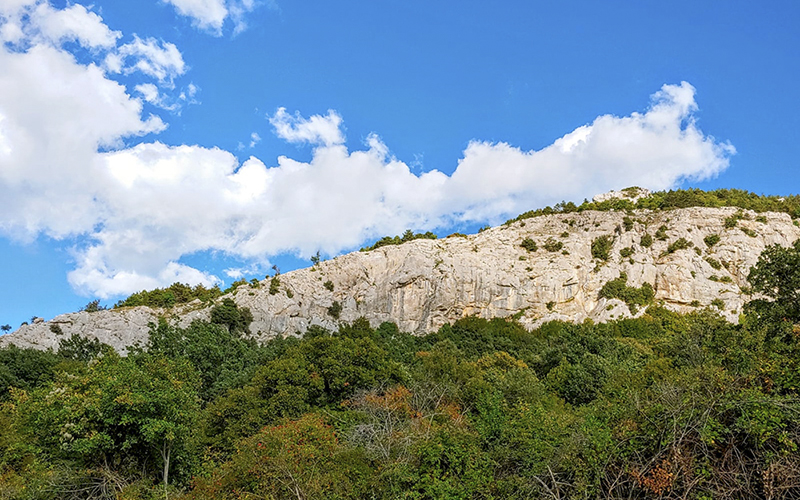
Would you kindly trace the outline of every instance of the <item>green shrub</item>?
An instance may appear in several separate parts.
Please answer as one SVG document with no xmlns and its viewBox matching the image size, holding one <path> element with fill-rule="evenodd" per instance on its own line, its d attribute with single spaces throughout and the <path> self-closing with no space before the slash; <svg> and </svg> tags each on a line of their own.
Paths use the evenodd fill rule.
<svg viewBox="0 0 800 500">
<path fill-rule="evenodd" d="M 553 239 L 555 238 L 549 237 L 543 245 L 543 246 L 547 251 L 552 252 L 560 251 L 563 247 L 563 243 L 560 241 Z"/>
<path fill-rule="evenodd" d="M 601 260 L 606 261 L 610 258 L 610 253 L 613 246 L 613 238 L 607 235 L 603 235 L 594 239 L 591 244 L 591 253 L 593 257 Z"/>
<path fill-rule="evenodd" d="M 280 280 L 277 275 L 271 278 L 270 282 L 269 293 L 270 295 L 274 295 L 278 293 L 279 291 L 280 284 Z"/>
<path fill-rule="evenodd" d="M 569 232 L 565 231 L 560 235 L 561 238 L 565 238 L 569 237 Z"/>
<path fill-rule="evenodd" d="M 720 270 L 722 267 L 721 263 L 717 260 L 710 256 L 705 258 L 706 262 L 708 262 L 711 267 L 716 270 Z"/>
<path fill-rule="evenodd" d="M 713 306 L 722 311 L 725 310 L 725 305 L 723 300 L 719 298 L 715 298 L 717 299 L 712 300 L 710 304 L 712 306 Z"/>
<path fill-rule="evenodd" d="M 419 239 L 437 239 L 437 236 L 433 233 L 429 231 L 424 233 L 415 233 L 410 230 L 406 230 L 402 236 L 393 236 L 395 237 L 386 236 L 377 241 L 373 245 L 359 249 L 363 252 L 374 250 L 383 246 L 398 245 L 411 241 Z"/>
<path fill-rule="evenodd" d="M 634 251 L 633 247 L 626 247 L 620 250 L 620 256 L 624 258 L 631 257 L 629 256 L 633 255 Z"/>
<path fill-rule="evenodd" d="M 757 237 L 757 233 L 753 230 L 749 228 L 744 228 L 744 227 L 740 229 L 748 236 L 751 237 Z"/>
<path fill-rule="evenodd" d="M 524 238 L 520 244 L 521 247 L 525 249 L 529 252 L 533 252 L 537 251 L 537 245 L 533 239 L 529 238 Z"/>
<path fill-rule="evenodd" d="M 599 293 L 599 298 L 615 299 L 619 299 L 623 301 L 627 304 L 630 311 L 635 314 L 639 306 L 649 305 L 653 302 L 655 294 L 652 285 L 646 282 L 639 288 L 627 286 L 627 273 L 620 273 L 619 277 L 604 284 Z"/>
<path fill-rule="evenodd" d="M 174 283 L 166 288 L 147 291 L 144 290 L 133 294 L 126 299 L 118 301 L 113 308 L 142 306 L 166 308 L 170 308 L 178 304 L 187 303 L 193 300 L 198 299 L 204 302 L 209 302 L 226 293 L 229 293 L 237 287 L 248 283 L 244 280 L 234 282 L 224 293 L 217 286 L 207 288 L 200 284 L 193 287 L 180 283 Z"/>
<path fill-rule="evenodd" d="M 653 237 L 649 234 L 646 233 L 641 237 L 640 244 L 643 248 L 648 248 L 652 245 L 653 241 Z"/>
<path fill-rule="evenodd" d="M 334 284 L 329 280 L 328 280 L 323 283 L 324 288 L 331 292 L 335 291 L 334 290 Z"/>
<path fill-rule="evenodd" d="M 669 245 L 666 251 L 666 254 L 671 254 L 679 250 L 691 248 L 694 244 L 682 237 Z"/>
<path fill-rule="evenodd" d="M 332 305 L 328 307 L 327 311 L 329 315 L 335 319 L 339 319 L 340 315 L 342 311 L 342 307 L 340 303 L 337 301 L 333 301 Z"/>
<path fill-rule="evenodd" d="M 214 324 L 222 325 L 228 328 L 231 333 L 236 332 L 248 332 L 250 323 L 254 320 L 250 309 L 245 307 L 239 308 L 235 302 L 229 298 L 225 298 L 220 305 L 215 306 L 211 311 L 210 316 L 210 322 Z"/>
<path fill-rule="evenodd" d="M 743 219 L 743 214 L 740 212 L 738 212 L 724 219 L 724 227 L 728 229 L 733 228 L 737 226 L 739 220 Z"/>
<path fill-rule="evenodd" d="M 663 241 L 667 239 L 668 238 L 666 230 L 668 229 L 666 225 L 661 225 L 658 229 L 655 234 L 656 239 Z"/>
<path fill-rule="evenodd" d="M 634 224 L 633 218 L 626 216 L 624 217 L 623 218 L 623 226 L 625 230 L 625 231 L 629 231 L 633 228 Z"/>
<path fill-rule="evenodd" d="M 764 216 L 757 216 L 756 218 L 755 216 L 755 221 L 756 221 L 760 223 L 767 223 L 768 221 L 766 217 Z"/>
<path fill-rule="evenodd" d="M 546 303 L 546 307 L 548 311 L 553 311 L 555 307 L 556 303 L 554 301 L 550 301 Z"/>
</svg>

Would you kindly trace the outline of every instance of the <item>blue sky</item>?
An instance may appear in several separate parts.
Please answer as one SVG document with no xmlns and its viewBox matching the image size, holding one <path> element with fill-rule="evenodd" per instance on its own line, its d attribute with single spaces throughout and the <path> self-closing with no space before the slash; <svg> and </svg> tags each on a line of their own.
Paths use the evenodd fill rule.
<svg viewBox="0 0 800 500">
<path fill-rule="evenodd" d="M 305 265 L 317 250 L 328 258 L 408 228 L 446 234 L 496 223 L 532 208 L 633 185 L 659 189 L 678 187 L 734 187 L 767 194 L 797 194 L 797 160 L 800 149 L 797 82 L 800 75 L 800 6 L 795 2 L 695 1 L 677 2 L 356 2 L 225 0 L 60 1 L 0 0 L 0 220 L 0 323 L 16 326 L 35 315 L 47 318 L 78 309 L 96 297 L 108 305 L 132 292 L 177 281 L 226 285 L 238 277 L 263 278 L 275 263 L 284 271 Z"/>
</svg>

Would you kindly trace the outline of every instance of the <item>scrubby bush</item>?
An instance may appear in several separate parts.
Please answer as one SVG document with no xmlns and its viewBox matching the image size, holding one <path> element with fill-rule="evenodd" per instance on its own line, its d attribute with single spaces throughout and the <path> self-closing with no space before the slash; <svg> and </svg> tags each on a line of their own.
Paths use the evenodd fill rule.
<svg viewBox="0 0 800 500">
<path fill-rule="evenodd" d="M 591 244 L 591 253 L 593 257 L 601 260 L 606 261 L 610 258 L 610 253 L 613 246 L 613 238 L 607 235 L 603 235 L 594 239 Z"/>
<path fill-rule="evenodd" d="M 670 254 L 676 252 L 676 251 L 690 248 L 694 246 L 694 244 L 682 237 L 669 244 L 667 249 L 665 253 Z"/>
<path fill-rule="evenodd" d="M 710 234 L 703 238 L 705 243 L 710 249 L 712 247 L 720 241 L 720 236 L 717 234 Z"/>
<path fill-rule="evenodd" d="M 639 306 L 644 306 L 652 303 L 655 295 L 654 290 L 650 284 L 646 282 L 642 284 L 642 286 L 638 288 L 627 286 L 627 273 L 621 273 L 619 277 L 604 284 L 599 293 L 599 298 L 615 299 L 619 299 L 625 302 L 632 313 L 636 312 Z"/>
<path fill-rule="evenodd" d="M 339 319 L 340 315 L 342 311 L 342 305 L 337 301 L 333 301 L 332 305 L 328 307 L 327 311 L 329 315 L 335 319 Z"/>
<path fill-rule="evenodd" d="M 520 246 L 529 252 L 535 252 L 537 249 L 537 245 L 535 241 L 533 239 L 529 238 L 524 238 L 520 244 Z"/>
<path fill-rule="evenodd" d="M 561 250 L 563 247 L 563 243 L 560 241 L 553 239 L 555 238 L 549 237 L 542 246 L 548 251 L 551 252 L 555 252 Z"/>
</svg>

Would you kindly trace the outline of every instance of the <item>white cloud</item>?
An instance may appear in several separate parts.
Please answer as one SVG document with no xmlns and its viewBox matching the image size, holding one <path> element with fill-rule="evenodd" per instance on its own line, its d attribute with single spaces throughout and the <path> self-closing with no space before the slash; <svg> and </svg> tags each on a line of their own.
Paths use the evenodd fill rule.
<svg viewBox="0 0 800 500">
<path fill-rule="evenodd" d="M 289 115 L 284 107 L 280 107 L 273 116 L 269 117 L 269 121 L 275 129 L 276 135 L 290 143 L 308 143 L 313 145 L 330 146 L 344 143 L 344 136 L 341 130 L 342 117 L 333 110 L 329 110 L 326 116 L 315 115 L 308 119 L 303 118 L 297 111 L 294 115 Z"/>
<path fill-rule="evenodd" d="M 101 215 L 94 199 L 104 173 L 96 167 L 97 148 L 119 146 L 121 137 L 141 135 L 162 130 L 165 125 L 156 117 L 142 118 L 142 104 L 125 93 L 124 87 L 106 78 L 98 66 L 78 64 L 70 54 L 47 45 L 38 45 L 25 52 L 11 52 L 0 46 L 0 132 L 4 146 L 0 155 L 0 189 L 4 194 L 4 207 L 0 214 L 0 228 L 17 235 L 33 235 L 41 231 L 56 237 L 89 231 Z"/>
<path fill-rule="evenodd" d="M 114 47 L 121 33 L 110 29 L 103 22 L 100 16 L 80 4 L 70 5 L 63 9 L 54 9 L 47 0 L 4 0 L 0 6 L 0 41 L 18 45 L 25 43 L 32 44 L 46 43 L 57 47 L 66 42 L 75 42 L 88 49 L 109 49 Z"/>
<path fill-rule="evenodd" d="M 158 105 L 163 95 L 154 83 L 136 85 L 136 99 L 95 64 L 81 64 L 61 47 L 34 41 L 24 50 L 0 46 L 0 185 L 5 209 L 0 214 L 0 231 L 21 238 L 44 234 L 54 237 L 79 236 L 85 243 L 74 250 L 76 265 L 68 280 L 77 290 L 102 298 L 178 282 L 214 284 L 219 278 L 180 262 L 182 257 L 206 250 L 231 255 L 259 268 L 270 256 L 289 251 L 307 257 L 315 253 L 334 254 L 360 245 L 367 239 L 411 229 L 432 229 L 460 221 L 490 221 L 562 199 L 578 200 L 606 190 L 635 184 L 658 189 L 671 187 L 683 179 L 704 179 L 726 169 L 733 147 L 703 134 L 694 123 L 694 90 L 689 84 L 667 85 L 654 95 L 648 111 L 621 117 L 603 115 L 538 151 L 524 151 L 505 143 L 471 141 L 451 176 L 435 170 L 418 174 L 390 154 L 387 146 L 374 134 L 360 150 L 347 150 L 341 116 L 334 111 L 306 118 L 280 108 L 269 120 L 278 136 L 289 142 L 313 145 L 312 159 L 306 163 L 282 156 L 271 167 L 252 157 L 240 165 L 230 151 L 189 145 L 173 146 L 152 142 L 124 148 L 122 139 L 163 130 L 164 124 L 156 117 L 143 117 L 142 100 Z M 138 70 L 157 79 L 162 86 L 187 70 L 175 45 L 136 38 L 111 56 L 108 68 L 122 72 Z M 192 100 L 197 88 L 190 84 L 183 93 Z M 260 138 L 256 133 L 250 137 L 253 147 Z M 98 148 L 120 148 L 100 154 Z"/>
<path fill-rule="evenodd" d="M 118 31 L 112 31 L 102 22 L 102 18 L 95 13 L 87 10 L 84 6 L 76 4 L 61 10 L 54 9 L 47 2 L 39 5 L 34 13 L 32 22 L 40 28 L 42 34 L 55 44 L 60 44 L 66 41 L 75 41 L 88 48 L 101 48 L 108 49 L 114 47 L 122 34 Z"/>
<path fill-rule="evenodd" d="M 174 44 L 167 42 L 160 42 L 152 38 L 142 39 L 135 35 L 133 42 L 120 46 L 115 53 L 111 53 L 106 57 L 105 66 L 111 73 L 130 73 L 138 71 L 157 79 L 161 83 L 170 86 L 175 78 L 185 73 L 187 69 L 181 53 Z"/>
<path fill-rule="evenodd" d="M 253 0 L 163 0 L 164 2 L 172 5 L 180 15 L 191 18 L 193 26 L 217 36 L 221 36 L 223 25 L 228 18 L 234 23 L 234 35 L 240 33 L 245 30 L 247 26 L 245 18 L 258 4 Z"/>
<path fill-rule="evenodd" d="M 165 3 L 172 4 L 180 15 L 191 18 L 194 25 L 201 29 L 220 35 L 223 24 L 228 15 L 228 11 L 224 0 L 163 0 Z"/>
<path fill-rule="evenodd" d="M 251 140 L 249 146 L 251 148 L 255 147 L 262 140 L 258 133 L 254 132 L 252 133 L 251 134 Z"/>
</svg>

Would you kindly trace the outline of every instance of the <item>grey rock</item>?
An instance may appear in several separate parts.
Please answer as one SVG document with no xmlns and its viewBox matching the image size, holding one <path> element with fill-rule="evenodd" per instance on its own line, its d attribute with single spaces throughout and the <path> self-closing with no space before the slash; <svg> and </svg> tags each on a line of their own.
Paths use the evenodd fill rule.
<svg viewBox="0 0 800 500">
<path fill-rule="evenodd" d="M 311 324 L 335 329 L 340 320 L 349 322 L 363 316 L 374 326 L 388 320 L 397 323 L 400 329 L 422 335 L 470 314 L 485 318 L 516 316 L 529 329 L 551 319 L 601 322 L 632 315 L 624 302 L 598 298 L 602 285 L 626 272 L 629 286 L 653 285 L 657 300 L 671 310 L 687 312 L 721 299 L 724 304 L 723 317 L 735 323 L 747 298 L 742 292 L 749 270 L 767 245 L 778 244 L 788 246 L 800 236 L 800 230 L 786 213 L 766 213 L 767 223 L 755 222 L 756 213 L 745 211 L 736 228 L 724 228 L 724 220 L 740 210 L 735 208 L 690 208 L 667 211 L 634 211 L 632 229 L 625 232 L 622 221 L 627 213 L 590 211 L 530 218 L 464 237 L 454 236 L 437 240 L 418 240 L 365 252 L 355 252 L 281 275 L 280 292 L 271 296 L 267 279 L 258 288 L 242 285 L 229 296 L 240 306 L 250 308 L 254 317 L 250 332 L 259 340 L 303 333 Z M 162 316 L 181 326 L 209 317 L 210 307 L 197 302 L 167 311 L 143 307 L 65 314 L 48 321 L 24 326 L 12 334 L 0 337 L 0 346 L 11 343 L 26 347 L 55 348 L 62 337 L 73 333 L 102 340 L 124 353 L 129 346 L 147 341 L 148 325 Z M 602 234 L 615 237 L 610 259 L 606 263 L 591 257 L 591 242 Z M 660 225 L 668 226 L 666 242 L 655 239 L 648 249 L 639 243 L 645 232 L 653 235 Z M 667 254 L 668 245 L 682 237 L 694 246 Z M 549 237 L 563 242 L 563 249 L 551 253 L 542 247 Z M 539 250 L 530 253 L 519 245 L 525 237 L 535 240 Z M 708 234 L 719 234 L 720 242 L 708 249 L 703 240 Z M 327 310 L 336 301 L 343 307 L 338 321 Z M 630 246 L 635 252 L 628 258 L 622 258 L 619 251 Z M 707 260 L 709 256 L 725 265 L 716 271 Z M 333 292 L 324 287 L 325 281 L 333 282 Z M 754 231 L 750 237 L 742 229 Z"/>
</svg>

